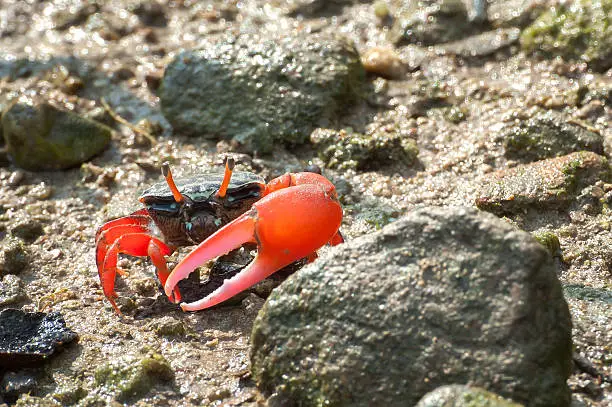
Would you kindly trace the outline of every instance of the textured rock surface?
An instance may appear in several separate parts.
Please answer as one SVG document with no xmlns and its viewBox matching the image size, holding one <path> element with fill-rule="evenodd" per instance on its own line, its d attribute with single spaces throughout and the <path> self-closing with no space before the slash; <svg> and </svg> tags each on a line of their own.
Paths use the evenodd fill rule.
<svg viewBox="0 0 612 407">
<path fill-rule="evenodd" d="M 501 132 L 499 139 L 505 148 L 505 156 L 511 159 L 525 161 L 533 161 L 560 156 L 583 150 L 590 151 L 600 154 L 604 153 L 603 139 L 601 135 L 570 122 L 569 118 L 552 111 L 547 111 L 526 120 L 515 123 L 509 128 Z"/>
<path fill-rule="evenodd" d="M 551 209 L 566 209 L 578 195 L 583 187 L 591 185 L 600 180 L 604 181 L 610 178 L 611 170 L 605 157 L 589 152 L 578 152 L 563 156 L 521 165 L 508 169 L 498 171 L 487 176 L 475 204 L 481 209 L 489 211 L 499 215 L 503 215 L 520 212 L 530 208 Z"/>
<path fill-rule="evenodd" d="M 565 382 L 571 371 L 571 321 L 551 257 L 529 234 L 519 231 L 492 215 L 469 208 L 422 208 L 374 233 L 337 247 L 311 265 L 298 272 L 272 293 L 255 323 L 252 335 L 252 369 L 259 388 L 280 405 L 290 400 L 302 405 L 415 405 L 423 395 L 441 385 L 468 382 L 531 406 L 568 406 L 569 390 Z"/>
<path fill-rule="evenodd" d="M 480 388 L 471 387 L 463 385 L 449 385 L 442 386 L 427 394 L 419 401 L 416 407 L 521 407 L 522 405 L 503 398 L 495 394 Z"/>
<path fill-rule="evenodd" d="M 357 97 L 365 77 L 364 70 L 355 47 L 344 39 L 317 35 L 304 37 L 286 37 L 277 41 L 246 37 L 212 46 L 202 50 L 182 53 L 166 68 L 162 85 L 159 92 L 163 112 L 175 130 L 186 134 L 232 139 L 248 151 L 270 152 L 276 143 L 297 144 L 304 142 L 319 121 L 334 118 L 336 113 L 350 105 Z"/>
<path fill-rule="evenodd" d="M 34 171 L 63 169 L 77 166 L 104 150 L 110 141 L 111 130 L 106 126 L 80 116 L 72 112 L 59 110 L 52 106 L 44 103 L 36 105 L 18 103 L 9 108 L 2 116 L 3 133 L 7 146 L 9 154 L 17 165 L 23 168 Z"/>
</svg>

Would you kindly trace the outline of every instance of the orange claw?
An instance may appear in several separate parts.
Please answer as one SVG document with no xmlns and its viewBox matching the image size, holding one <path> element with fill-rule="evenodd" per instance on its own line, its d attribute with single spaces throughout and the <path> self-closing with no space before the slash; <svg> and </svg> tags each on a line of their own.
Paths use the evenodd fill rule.
<svg viewBox="0 0 612 407">
<path fill-rule="evenodd" d="M 343 241 L 338 231 L 342 218 L 342 212 L 333 184 L 321 175 L 310 173 L 284 174 L 271 181 L 266 188 L 266 196 L 254 204 L 251 210 L 242 215 L 213 234 L 190 253 L 176 266 L 166 281 L 165 291 L 169 298 L 178 282 L 187 277 L 195 268 L 209 260 L 224 254 L 248 242 L 256 242 L 258 246 L 258 253 L 251 264 L 231 279 L 226 280 L 222 286 L 203 299 L 189 304 L 182 303 L 181 308 L 185 311 L 195 311 L 214 306 L 228 299 L 295 261 L 305 257 L 314 258 L 311 254 L 327 243 L 337 244 Z"/>
</svg>

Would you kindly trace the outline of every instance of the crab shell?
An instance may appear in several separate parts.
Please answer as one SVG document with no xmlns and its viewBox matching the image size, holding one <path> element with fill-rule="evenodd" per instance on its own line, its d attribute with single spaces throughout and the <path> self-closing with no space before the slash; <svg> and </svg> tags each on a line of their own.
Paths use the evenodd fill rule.
<svg viewBox="0 0 612 407">
<path fill-rule="evenodd" d="M 143 192 L 139 199 L 144 204 L 149 215 L 161 233 L 166 244 L 177 247 L 198 244 L 220 228 L 245 212 L 257 201 L 261 198 L 265 183 L 263 178 L 255 174 L 247 172 L 234 172 L 224 198 L 218 198 L 217 193 L 224 177 L 224 173 L 212 173 L 190 177 L 176 179 L 175 182 L 180 192 L 185 198 L 183 205 L 176 202 L 170 189 L 165 181 L 154 184 Z"/>
</svg>

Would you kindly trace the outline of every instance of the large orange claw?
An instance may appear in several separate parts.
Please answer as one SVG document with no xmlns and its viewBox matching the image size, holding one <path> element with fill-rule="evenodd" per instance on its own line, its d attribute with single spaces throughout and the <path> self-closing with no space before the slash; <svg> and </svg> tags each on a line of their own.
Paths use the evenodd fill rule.
<svg viewBox="0 0 612 407">
<path fill-rule="evenodd" d="M 173 270 L 166 281 L 165 292 L 170 297 L 178 282 L 187 277 L 195 268 L 209 260 L 224 254 L 248 242 L 257 243 L 258 253 L 251 264 L 231 279 L 226 280 L 222 286 L 203 299 L 189 304 L 182 303 L 181 308 L 185 311 L 195 311 L 214 306 L 228 299 L 295 261 L 305 257 L 314 258 L 314 252 L 327 243 L 337 244 L 343 241 L 338 231 L 342 218 L 342 211 L 333 184 L 323 176 L 313 173 L 299 173 L 297 174 L 286 174 L 270 182 L 265 189 L 266 196 L 254 204 L 252 209 L 217 231 L 184 258 Z"/>
</svg>

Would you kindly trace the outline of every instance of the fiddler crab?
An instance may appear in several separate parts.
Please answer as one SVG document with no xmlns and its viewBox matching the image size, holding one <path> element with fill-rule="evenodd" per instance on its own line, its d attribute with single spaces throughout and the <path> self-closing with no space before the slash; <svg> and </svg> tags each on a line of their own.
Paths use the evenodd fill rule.
<svg viewBox="0 0 612 407">
<path fill-rule="evenodd" d="M 109 221 L 100 227 L 96 235 L 96 261 L 103 292 L 116 312 L 122 315 L 114 299 L 118 297 L 114 289 L 116 274 L 125 275 L 117 266 L 119 253 L 135 256 L 149 257 L 156 268 L 158 277 L 168 298 L 176 304 L 182 301 L 177 284 L 202 264 L 248 243 L 257 244 L 257 254 L 248 266 L 233 277 L 224 281 L 223 285 L 199 301 L 179 304 L 184 311 L 196 311 L 214 306 L 249 288 L 287 265 L 304 258 L 314 262 L 317 250 L 326 244 L 335 245 L 344 242 L 339 230 L 342 219 L 342 211 L 334 185 L 322 175 L 312 172 L 287 173 L 266 183 L 257 175 L 246 172 L 234 172 L 234 159 L 225 159 L 225 172 L 217 174 L 205 174 L 175 181 L 166 162 L 161 168 L 165 180 L 146 189 L 138 200 L 146 207 L 127 216 Z M 164 257 L 173 253 L 178 247 L 197 245 L 170 273 Z"/>
</svg>

